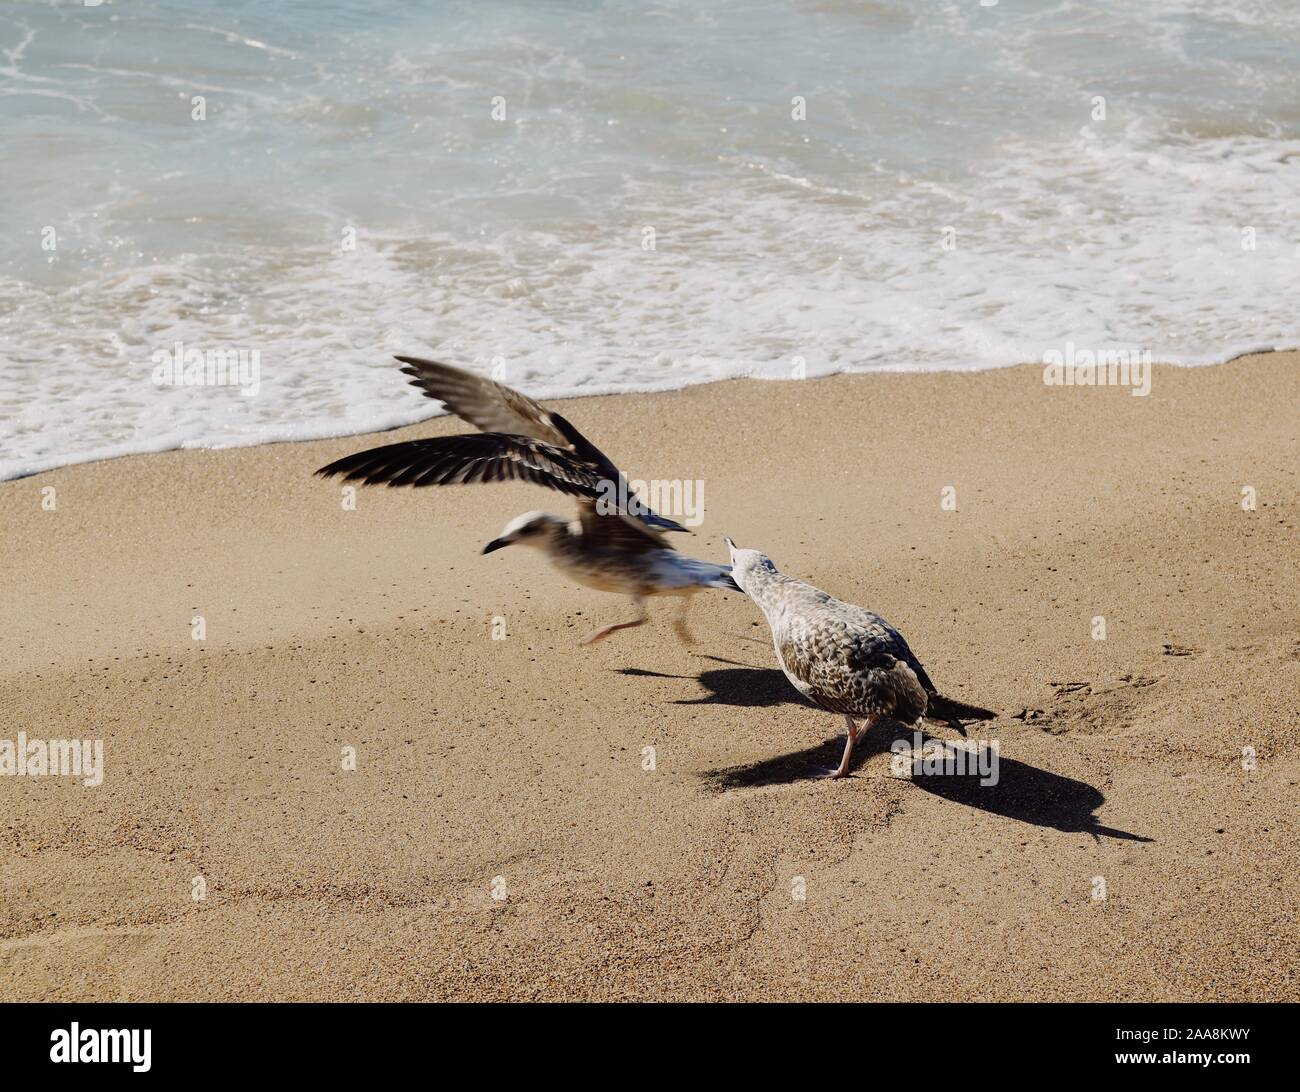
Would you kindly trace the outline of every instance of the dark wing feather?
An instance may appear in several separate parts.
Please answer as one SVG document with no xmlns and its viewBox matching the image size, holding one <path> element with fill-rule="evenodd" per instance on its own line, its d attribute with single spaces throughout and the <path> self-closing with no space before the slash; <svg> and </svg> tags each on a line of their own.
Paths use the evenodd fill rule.
<svg viewBox="0 0 1300 1092">
<path fill-rule="evenodd" d="M 907 724 L 914 723 L 926 709 L 927 693 L 911 664 L 907 660 L 873 644 L 856 644 L 847 657 L 849 667 L 856 677 L 866 679 L 865 693 L 868 711 L 878 710 Z"/>
<path fill-rule="evenodd" d="M 593 498 L 598 495 L 601 478 L 598 472 L 567 450 L 527 436 L 485 432 L 389 444 L 347 456 L 319 469 L 316 474 L 326 477 L 342 474 L 347 481 L 361 480 L 366 484 L 378 484 L 423 486 L 516 480 L 531 482 L 574 496 Z"/>
<path fill-rule="evenodd" d="M 921 716 L 926 707 L 926 692 L 911 666 L 887 647 L 888 643 L 870 636 L 831 631 L 823 633 L 813 627 L 782 634 L 778 647 L 783 665 L 787 671 L 811 689 L 806 696 L 816 704 L 830 711 L 857 717 L 883 713 L 909 724 Z"/>
<path fill-rule="evenodd" d="M 598 478 L 611 483 L 606 487 L 612 496 L 628 495 L 625 476 L 606 455 L 560 414 L 552 412 L 519 391 L 461 368 L 441 362 L 406 356 L 396 356 L 405 366 L 401 369 L 426 396 L 441 401 L 453 413 L 483 431 L 531 438 L 557 448 L 567 448 L 579 462 L 591 468 Z M 687 528 L 644 507 L 634 517 L 648 525 L 664 530 L 685 532 Z M 497 467 L 483 472 L 493 476 L 501 469 Z M 501 480 L 494 476 L 484 480 Z M 415 484 L 430 484 L 418 480 Z"/>
<path fill-rule="evenodd" d="M 445 363 L 415 357 L 397 356 L 405 366 L 400 370 L 428 397 L 443 402 L 449 411 L 483 431 L 530 437 L 558 447 L 571 446 L 571 441 L 553 424 L 551 413 L 531 398 L 509 387 L 468 371 Z"/>
<path fill-rule="evenodd" d="M 875 641 L 908 665 L 926 691 L 932 694 L 937 691 L 926 671 L 901 634 L 879 615 L 864 608 L 837 600 L 836 604 L 842 614 L 870 633 Z"/>
<path fill-rule="evenodd" d="M 629 553 L 643 553 L 658 549 L 672 549 L 663 537 L 638 519 L 613 512 L 602 514 L 594 501 L 580 502 L 580 520 L 583 530 L 584 540 L 594 548 L 610 552 Z"/>
<path fill-rule="evenodd" d="M 902 635 L 894 631 L 896 650 L 900 659 L 909 666 L 928 695 L 937 693 L 936 688 L 925 669 L 908 645 Z"/>
</svg>

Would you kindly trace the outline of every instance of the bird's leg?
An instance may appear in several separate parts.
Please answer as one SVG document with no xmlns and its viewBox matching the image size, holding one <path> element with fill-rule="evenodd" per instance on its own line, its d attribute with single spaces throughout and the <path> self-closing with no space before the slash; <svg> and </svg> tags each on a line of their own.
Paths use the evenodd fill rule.
<svg viewBox="0 0 1300 1092">
<path fill-rule="evenodd" d="M 691 600 L 689 596 L 683 596 L 676 617 L 673 622 L 675 633 L 682 644 L 689 647 L 695 643 L 694 639 L 686 625 L 686 616 L 690 608 Z"/>
<path fill-rule="evenodd" d="M 840 764 L 836 769 L 825 772 L 819 776 L 831 779 L 839 779 L 847 775 L 857 736 L 857 729 L 851 717 L 845 714 L 846 730 L 846 740 L 845 747 Z"/>
<path fill-rule="evenodd" d="M 846 715 L 845 719 L 846 725 L 846 743 L 840 765 L 830 776 L 834 778 L 841 778 L 847 775 L 857 736 L 857 730 L 852 718 Z"/>
<path fill-rule="evenodd" d="M 633 601 L 637 608 L 638 615 L 633 621 L 613 624 L 597 630 L 585 637 L 581 643 L 585 645 L 592 645 L 599 642 L 618 630 L 637 627 L 643 624 L 647 621 L 645 613 L 643 600 L 639 597 L 634 597 Z"/>
<path fill-rule="evenodd" d="M 877 723 L 879 715 L 871 713 L 857 729 L 856 742 L 861 743 L 863 739 L 870 730 Z"/>
<path fill-rule="evenodd" d="M 618 630 L 637 627 L 645 623 L 647 618 L 641 617 L 631 621 L 613 624 L 594 631 L 582 640 L 582 645 L 592 645 L 599 642 Z"/>
</svg>

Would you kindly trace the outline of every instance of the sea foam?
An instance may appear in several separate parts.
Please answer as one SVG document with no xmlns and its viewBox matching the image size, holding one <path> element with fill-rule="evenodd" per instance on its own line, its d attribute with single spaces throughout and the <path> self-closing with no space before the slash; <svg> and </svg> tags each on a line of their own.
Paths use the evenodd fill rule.
<svg viewBox="0 0 1300 1092">
<path fill-rule="evenodd" d="M 293 10 L 246 3 L 173 3 L 127 11 L 18 2 L 0 40 L 0 108 L 5 200 L 0 220 L 0 477 L 141 451 L 312 438 L 386 428 L 425 418 L 435 407 L 405 384 L 390 356 L 421 353 L 472 367 L 541 397 L 664 389 L 741 375 L 776 379 L 870 370 L 979 369 L 1036 361 L 1069 345 L 1184 364 L 1216 363 L 1252 349 L 1299 345 L 1300 76 L 1285 60 L 1300 45 L 1300 20 L 1285 3 L 1052 4 L 850 3 L 754 12 L 749 6 L 572 7 L 360 4 Z M 158 358 L 180 344 L 208 358 L 257 354 L 257 386 L 157 381 Z"/>
</svg>

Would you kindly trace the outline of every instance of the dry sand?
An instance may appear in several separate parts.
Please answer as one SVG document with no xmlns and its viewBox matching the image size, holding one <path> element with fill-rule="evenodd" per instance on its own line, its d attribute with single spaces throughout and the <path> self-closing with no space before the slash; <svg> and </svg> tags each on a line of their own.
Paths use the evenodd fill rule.
<svg viewBox="0 0 1300 1092">
<path fill-rule="evenodd" d="M 368 443 L 366 438 L 140 456 L 0 484 L 4 628 L 0 636 L 1 739 L 102 737 L 104 784 L 52 777 L 0 777 L 0 995 L 5 999 L 1294 999 L 1300 998 L 1297 946 L 1300 646 L 1297 571 L 1300 357 L 1276 353 L 1206 369 L 1157 368 L 1150 398 L 1119 388 L 1044 388 L 1038 366 L 977 374 L 875 375 L 787 383 L 729 382 L 672 393 L 573 400 L 562 410 L 636 476 L 705 480 L 707 521 L 683 548 L 722 561 L 724 533 L 840 596 L 879 610 L 904 632 L 942 690 L 1002 713 L 972 733 L 1001 741 L 1001 783 L 981 790 L 958 778 L 894 779 L 883 731 L 852 779 L 832 784 L 800 775 L 839 756 L 838 720 L 801 702 L 778 672 L 759 611 L 742 595 L 707 592 L 695 600 L 695 649 L 678 646 L 665 620 L 580 648 L 586 630 L 629 616 L 624 600 L 571 586 L 525 548 L 478 556 L 508 517 L 533 507 L 568 512 L 568 500 L 524 485 L 360 492 L 358 511 L 342 511 L 339 484 L 312 478 L 316 466 Z M 380 437 L 378 442 L 464 430 L 443 417 Z M 356 747 L 357 771 L 340 769 L 343 747 Z M 192 616 L 205 617 L 206 641 L 191 639 Z M 940 507 L 944 486 L 956 489 L 957 512 Z M 1242 509 L 1242 486 L 1257 490 L 1257 510 Z"/>
</svg>

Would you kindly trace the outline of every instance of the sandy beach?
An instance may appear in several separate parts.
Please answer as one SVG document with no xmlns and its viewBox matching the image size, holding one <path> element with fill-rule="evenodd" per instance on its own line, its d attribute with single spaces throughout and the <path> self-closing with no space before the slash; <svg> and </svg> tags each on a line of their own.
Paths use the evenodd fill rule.
<svg viewBox="0 0 1300 1092">
<path fill-rule="evenodd" d="M 677 643 L 661 604 L 651 624 L 581 648 L 586 631 L 628 616 L 624 599 L 574 587 L 525 548 L 478 555 L 509 517 L 534 508 L 568 514 L 569 500 L 529 486 L 359 490 L 355 512 L 314 469 L 369 444 L 466 430 L 449 416 L 372 437 L 147 455 L 79 465 L 1 484 L 0 739 L 102 739 L 103 784 L 62 776 L 0 776 L 0 996 L 5 1000 L 447 999 L 1300 1000 L 1297 905 L 1300 900 L 1299 353 L 1272 353 L 1205 368 L 1156 367 L 1148 398 L 1121 387 L 1045 387 L 1040 365 L 958 374 L 879 374 L 784 382 L 733 380 L 668 393 L 572 399 L 557 406 L 635 477 L 703 481 L 706 519 L 681 549 L 725 562 L 724 534 L 840 597 L 875 609 L 901 629 L 943 692 L 999 712 L 971 733 L 999 745 L 1000 781 L 893 776 L 889 746 L 905 729 L 875 734 L 851 779 L 809 781 L 810 768 L 839 759 L 841 722 L 803 702 L 778 671 L 762 614 L 741 594 L 708 591 L 695 599 L 692 649 Z"/>
</svg>

